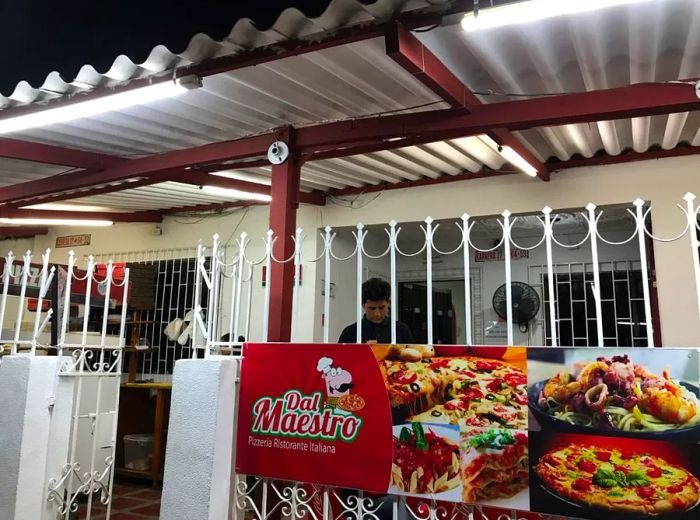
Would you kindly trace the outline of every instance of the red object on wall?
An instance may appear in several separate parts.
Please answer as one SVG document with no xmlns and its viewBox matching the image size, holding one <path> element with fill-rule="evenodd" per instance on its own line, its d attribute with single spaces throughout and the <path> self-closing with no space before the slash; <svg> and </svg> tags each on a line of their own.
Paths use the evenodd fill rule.
<svg viewBox="0 0 700 520">
<path fill-rule="evenodd" d="M 245 344 L 243 350 L 244 359 L 241 374 L 238 418 L 236 471 L 240 474 L 253 475 L 386 493 L 390 482 L 393 444 L 390 405 L 379 366 L 369 346 L 313 345 Z M 351 393 L 364 404 L 360 409 L 351 411 L 340 408 L 343 402 L 338 400 L 336 388 L 341 385 L 353 385 L 340 392 Z M 294 354 L 294 362 L 281 362 L 292 350 Z"/>
<path fill-rule="evenodd" d="M 36 312 L 38 305 L 38 299 L 34 298 L 27 298 L 27 310 L 31 312 Z M 43 299 L 41 308 L 42 312 L 48 311 L 50 307 L 50 301 L 44 300 Z"/>
</svg>

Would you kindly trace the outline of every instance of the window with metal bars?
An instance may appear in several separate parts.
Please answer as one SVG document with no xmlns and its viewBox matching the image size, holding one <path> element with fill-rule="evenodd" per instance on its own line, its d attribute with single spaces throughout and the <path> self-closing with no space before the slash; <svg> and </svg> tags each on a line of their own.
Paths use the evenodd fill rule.
<svg viewBox="0 0 700 520">
<path fill-rule="evenodd" d="M 647 343 L 645 327 L 646 323 L 641 270 L 637 261 L 620 261 L 601 264 L 600 273 L 602 318 L 603 326 L 603 345 L 609 347 L 646 347 Z M 561 264 L 555 266 L 554 281 L 554 298 L 558 330 L 558 344 L 564 346 L 589 346 L 598 344 L 596 322 L 594 293 L 592 288 L 593 274 L 591 264 Z M 531 266 L 531 280 L 533 280 L 532 268 L 540 271 L 536 276 L 537 285 L 544 296 L 539 318 L 544 324 L 544 344 L 551 344 L 551 325 L 548 309 L 549 302 L 548 277 L 545 266 Z"/>
<path fill-rule="evenodd" d="M 169 340 L 164 333 L 165 327 L 176 318 L 183 318 L 194 306 L 196 267 L 197 258 L 181 258 L 175 259 L 140 262 L 136 264 L 157 266 L 157 275 L 155 281 L 155 299 L 153 309 L 143 313 L 142 319 L 148 323 L 142 327 L 140 337 L 151 347 L 157 349 L 153 352 L 145 353 L 140 361 L 140 370 L 144 377 L 155 375 L 169 375 L 173 373 L 175 360 L 192 357 L 191 339 L 182 345 L 176 341 Z M 202 308 L 204 316 L 206 316 L 208 300 L 208 291 L 206 285 L 202 283 L 202 290 L 199 304 Z M 210 259 L 206 260 L 205 268 L 210 269 Z"/>
</svg>

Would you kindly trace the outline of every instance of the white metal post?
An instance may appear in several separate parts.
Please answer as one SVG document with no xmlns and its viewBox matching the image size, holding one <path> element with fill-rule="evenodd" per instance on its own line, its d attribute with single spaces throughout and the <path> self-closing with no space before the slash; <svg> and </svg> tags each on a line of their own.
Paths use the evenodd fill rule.
<svg viewBox="0 0 700 520">
<path fill-rule="evenodd" d="M 686 202 L 686 211 L 688 231 L 690 239 L 691 252 L 695 277 L 695 285 L 698 310 L 700 316 L 700 261 L 698 247 L 699 247 L 697 233 L 697 222 L 696 211 L 694 203 L 696 196 L 689 192 L 683 198 Z"/>
<path fill-rule="evenodd" d="M 466 213 L 461 216 L 462 222 L 462 234 L 463 256 L 464 281 L 465 297 L 465 337 L 467 345 L 473 345 L 472 324 L 471 280 L 470 273 L 470 227 L 469 220 L 470 216 Z"/>
<path fill-rule="evenodd" d="M 556 314 L 556 307 L 554 287 L 554 279 L 553 256 L 552 246 L 553 224 L 551 217 L 552 210 L 549 206 L 545 206 L 542 211 L 544 215 L 545 223 L 545 227 L 544 231 L 545 235 L 547 270 L 547 282 L 549 297 L 549 306 L 548 304 L 550 326 L 551 342 L 551 346 L 555 347 L 558 346 L 558 332 Z M 585 282 L 585 272 L 584 274 L 584 284 Z"/>
<path fill-rule="evenodd" d="M 204 247 L 200 241 L 197 246 L 196 262 L 195 267 L 195 283 L 193 300 L 192 305 L 192 323 L 191 342 L 192 348 L 191 357 L 195 359 L 197 355 L 198 327 L 198 318 L 201 319 L 201 294 L 202 276 L 204 257 Z"/>
<path fill-rule="evenodd" d="M 361 330 L 363 316 L 362 303 L 363 266 L 364 246 L 364 239 L 367 233 L 364 229 L 364 225 L 360 223 L 357 226 L 357 233 L 355 234 L 356 242 L 356 256 L 357 254 L 356 274 L 356 343 L 362 343 L 362 328 Z"/>
<path fill-rule="evenodd" d="M 513 325 L 512 291 L 511 254 L 510 242 L 511 238 L 511 232 L 510 211 L 506 210 L 502 213 L 504 219 L 503 224 L 504 241 L 503 239 L 504 248 L 505 272 L 506 298 L 506 302 L 507 308 L 506 312 L 507 320 L 507 343 L 510 347 L 514 344 Z"/>
<path fill-rule="evenodd" d="M 241 234 L 239 242 L 239 252 L 235 279 L 236 287 L 235 306 L 234 329 L 234 337 L 229 339 L 232 341 L 237 341 L 239 335 L 240 317 L 242 286 L 244 274 L 243 271 L 244 266 L 245 252 L 248 242 L 247 234 L 245 232 Z"/>
<path fill-rule="evenodd" d="M 291 336 L 292 342 L 296 340 L 299 327 L 299 294 L 301 267 L 301 256 L 302 236 L 303 232 L 302 228 L 297 228 L 294 237 L 295 244 L 294 259 L 294 275 L 292 309 L 292 317 Z"/>
<path fill-rule="evenodd" d="M 265 269 L 263 278 L 265 283 L 263 309 L 262 332 L 262 341 L 267 343 L 268 337 L 269 311 L 270 301 L 270 278 L 272 255 L 272 248 L 274 231 L 270 229 L 267 230 L 265 244 Z"/>
<path fill-rule="evenodd" d="M 324 228 L 325 233 L 323 237 L 324 241 L 324 310 L 323 333 L 323 343 L 329 343 L 330 315 L 330 298 L 331 276 L 331 246 L 333 238 L 332 234 L 332 229 L 329 225 Z"/>
<path fill-rule="evenodd" d="M 396 229 L 397 223 L 394 219 L 389 222 L 390 229 L 390 233 L 389 237 L 390 241 L 390 275 L 391 297 L 391 344 L 397 344 L 396 324 L 398 317 L 397 313 L 398 305 L 398 297 L 396 283 L 396 260 L 397 238 L 397 231 Z"/>
<path fill-rule="evenodd" d="M 0 300 L 0 338 L 2 338 L 2 334 L 4 322 L 10 277 L 14 261 L 14 256 L 11 250 L 5 258 L 4 270 L 2 280 L 3 285 L 2 290 L 2 296 Z"/>
<path fill-rule="evenodd" d="M 638 197 L 633 203 L 635 207 L 635 217 L 639 248 L 642 277 L 646 328 L 647 344 L 650 349 L 654 347 L 653 321 L 651 308 L 650 285 L 647 261 L 645 225 L 645 216 L 643 212 L 644 201 Z"/>
<path fill-rule="evenodd" d="M 593 291 L 595 301 L 596 315 L 596 322 L 598 341 L 598 346 L 602 347 L 604 344 L 601 294 L 598 250 L 597 243 L 598 235 L 597 226 L 596 205 L 589 203 L 586 207 L 588 214 L 588 220 L 590 231 L 592 262 L 594 280 Z M 584 271 L 584 282 L 585 280 L 585 269 Z"/>
<path fill-rule="evenodd" d="M 24 304 L 28 279 L 32 256 L 31 251 L 27 251 L 24 256 L 21 278 L 21 285 L 15 325 L 14 340 L 11 347 L 12 354 L 16 354 L 18 350 L 20 332 L 21 330 L 22 319 L 24 311 Z"/>
<path fill-rule="evenodd" d="M 31 355 L 35 355 L 36 353 L 37 340 L 39 332 L 39 328 L 41 323 L 41 316 L 44 296 L 45 296 L 49 270 L 48 266 L 50 250 L 49 248 L 42 256 L 42 270 L 40 275 L 39 292 L 37 303 L 31 343 Z"/>
<path fill-rule="evenodd" d="M 433 242 L 433 233 L 432 224 L 433 220 L 430 216 L 425 219 L 426 226 L 425 230 L 426 250 L 426 256 L 427 306 L 427 319 L 428 335 L 427 333 L 428 344 L 432 345 L 434 342 L 433 319 L 433 297 L 432 264 Z"/>
</svg>

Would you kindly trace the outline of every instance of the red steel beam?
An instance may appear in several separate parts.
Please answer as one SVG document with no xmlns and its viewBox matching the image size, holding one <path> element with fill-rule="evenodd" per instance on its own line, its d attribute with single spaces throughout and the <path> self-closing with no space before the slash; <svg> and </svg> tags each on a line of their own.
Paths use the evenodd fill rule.
<svg viewBox="0 0 700 520">
<path fill-rule="evenodd" d="M 297 130 L 297 146 L 301 153 L 308 154 L 311 161 L 315 151 L 339 148 L 339 156 L 353 155 L 353 146 L 382 142 L 384 149 L 404 146 L 402 138 L 413 144 L 434 142 L 485 133 L 494 128 L 518 130 L 544 126 L 550 126 L 666 114 L 700 110 L 700 102 L 692 85 L 681 83 L 646 83 L 611 89 L 488 104 L 470 107 L 471 114 L 464 109 L 452 109 L 349 120 L 310 126 Z"/>
<path fill-rule="evenodd" d="M 59 182 L 51 178 L 0 188 L 0 203 L 32 197 L 51 194 L 55 192 L 81 188 L 86 186 L 107 184 L 137 177 L 146 177 L 166 170 L 174 174 L 183 168 L 210 161 L 221 161 L 233 158 L 240 159 L 259 156 L 266 153 L 268 147 L 276 138 L 277 132 L 271 132 L 263 135 L 242 138 L 236 140 L 206 145 L 189 149 L 174 151 L 142 158 L 122 161 L 113 166 L 102 171 L 62 176 Z"/>
<path fill-rule="evenodd" d="M 125 159 L 104 154 L 72 149 L 63 147 L 7 138 L 1 138 L 0 143 L 0 157 L 56 165 L 61 165 L 84 169 L 103 169 L 113 166 Z"/>
<path fill-rule="evenodd" d="M 547 163 L 552 171 L 559 170 L 582 167 L 598 166 L 659 159 L 700 154 L 700 146 L 680 146 L 669 150 L 661 149 L 649 150 L 645 152 L 628 151 L 615 156 L 604 154 L 594 156 L 590 158 L 578 158 L 565 161 L 548 161 Z"/>
<path fill-rule="evenodd" d="M 397 23 L 389 25 L 385 34 L 385 49 L 388 56 L 418 80 L 448 103 L 454 108 L 481 104 L 478 99 L 440 60 L 407 29 Z"/>
<path fill-rule="evenodd" d="M 1 214 L 3 218 L 62 219 L 101 220 L 110 220 L 116 222 L 162 222 L 162 217 L 156 212 L 151 211 L 137 212 L 94 212 L 72 211 L 45 210 L 35 209 L 2 209 Z"/>
<path fill-rule="evenodd" d="M 293 238 L 296 228 L 297 196 L 300 184 L 300 163 L 296 157 L 290 157 L 284 164 L 272 166 L 272 201 L 270 205 L 270 229 L 274 232 L 277 239 L 274 246 L 274 255 L 277 260 L 284 260 L 290 258 L 294 253 L 294 243 Z M 292 313 L 292 300 L 295 269 L 293 262 L 282 263 L 273 261 L 267 277 L 270 284 L 270 295 L 268 333 L 268 341 L 275 342 L 289 342 L 291 337 Z"/>
<path fill-rule="evenodd" d="M 396 23 L 386 32 L 385 41 L 387 55 L 454 108 L 464 108 L 471 113 L 471 107 L 483 104 L 462 82 L 448 67 L 412 34 L 404 27 Z M 546 166 L 508 130 L 503 128 L 494 128 L 485 133 L 501 146 L 509 146 L 529 163 L 537 169 L 539 177 L 545 181 L 549 181 L 549 172 Z"/>
<path fill-rule="evenodd" d="M 9 227 L 0 227 L 0 237 L 5 238 L 26 238 L 38 235 L 45 235 L 49 232 L 47 227 L 39 227 L 25 226 L 13 227 L 7 226 Z"/>
<path fill-rule="evenodd" d="M 349 120 L 315 125 L 299 129 L 296 133 L 296 150 L 313 160 L 315 152 L 324 151 L 337 157 L 353 155 L 358 148 L 372 146 L 381 149 L 397 148 L 409 144 L 420 144 L 484 133 L 496 128 L 519 130 L 541 126 L 548 126 L 700 110 L 700 100 L 696 97 L 693 85 L 676 83 L 660 84 L 639 84 L 612 89 L 482 105 L 470 107 L 471 114 L 464 109 L 452 109 Z M 209 162 L 244 159 L 263 155 L 271 143 L 279 137 L 281 131 L 277 130 L 265 134 L 122 162 L 103 171 L 61 176 L 61 179 L 46 179 L 0 188 L 0 203 L 4 203 L 94 185 L 104 185 L 136 177 L 148 177 L 159 172 L 168 171 L 173 174 L 186 167 Z"/>
</svg>

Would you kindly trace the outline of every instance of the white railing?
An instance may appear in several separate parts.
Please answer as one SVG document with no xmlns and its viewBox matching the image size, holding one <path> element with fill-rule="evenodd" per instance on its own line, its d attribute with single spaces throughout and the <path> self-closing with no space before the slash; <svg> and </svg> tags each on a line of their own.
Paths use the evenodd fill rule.
<svg viewBox="0 0 700 520">
<path fill-rule="evenodd" d="M 42 255 L 41 267 L 32 266 L 33 255 L 28 251 L 17 266 L 12 251 L 5 257 L 0 300 L 0 349 L 7 349 L 7 356 L 50 354 L 59 356 L 59 369 L 56 375 L 56 386 L 63 377 L 72 379 L 72 418 L 65 462 L 59 467 L 47 469 L 55 475 L 47 481 L 46 500 L 53 508 L 54 517 L 67 520 L 73 517 L 81 504 L 85 504 L 85 518 L 91 519 L 93 500 L 107 507 L 107 518 L 111 507 L 119 401 L 119 385 L 121 381 L 123 351 L 125 347 L 126 317 L 129 283 L 129 269 L 125 269 L 121 281 L 116 278 L 112 262 L 107 263 L 104 277 L 96 275 L 96 262 L 89 256 L 84 274 L 77 273 L 75 254 L 70 252 L 67 267 L 50 265 L 50 250 Z M 85 308 L 80 331 L 71 332 L 69 316 L 71 304 L 77 301 Z M 103 315 L 98 325 L 99 333 L 89 332 L 90 307 L 101 307 Z M 6 314 L 11 297 L 16 298 L 17 310 L 11 327 L 5 330 Z M 37 305 L 33 320 L 25 321 L 29 293 L 36 295 Z M 53 343 L 45 330 L 50 321 L 60 324 L 57 343 Z M 116 324 L 109 324 L 109 311 L 113 302 L 123 308 Z M 51 307 L 44 315 L 42 307 L 53 284 L 57 285 Z M 109 432 L 109 448 L 98 445 L 98 436 L 106 427 Z M 23 328 L 32 323 L 29 338 L 22 338 Z M 74 291 L 75 282 L 85 282 L 85 291 Z M 119 328 L 117 337 L 108 334 L 108 325 Z M 113 292 L 121 287 L 122 297 L 114 301 Z M 10 295 L 10 288 L 16 289 L 17 295 Z"/>
<path fill-rule="evenodd" d="M 266 520 L 277 515 L 293 520 L 358 520 L 362 519 L 379 520 L 390 518 L 394 520 L 526 520 L 519 511 L 502 509 L 486 506 L 444 502 L 401 496 L 389 496 L 378 500 L 359 491 L 353 494 L 343 493 L 339 488 L 273 480 L 264 478 L 240 476 L 236 475 L 233 492 L 232 519 Z M 544 520 L 551 520 L 562 517 L 552 515 L 536 514 Z"/>
<path fill-rule="evenodd" d="M 250 258 L 251 238 L 243 232 L 237 242 L 237 250 L 229 255 L 226 263 L 221 255 L 218 235 L 214 236 L 211 249 L 200 244 L 198 250 L 199 268 L 196 279 L 196 295 L 205 284 L 210 294 L 207 316 L 196 309 L 198 327 L 194 338 L 196 347 L 207 355 L 223 346 L 236 346 L 239 334 L 249 340 L 266 341 L 270 304 L 270 286 L 265 284 L 260 303 L 253 306 L 255 274 L 262 265 L 268 274 L 274 264 L 293 262 L 295 275 L 292 302 L 292 340 L 299 339 L 300 289 L 301 266 L 315 264 L 322 273 L 323 315 L 322 342 L 331 342 L 330 325 L 332 320 L 331 285 L 335 270 L 345 262 L 356 262 L 355 293 L 358 343 L 360 339 L 361 307 L 361 288 L 365 278 L 366 261 L 389 260 L 388 277 L 392 292 L 391 319 L 391 339 L 395 343 L 399 304 L 397 286 L 400 274 L 397 270 L 398 259 L 424 256 L 425 267 L 427 322 L 427 343 L 433 343 L 433 311 L 434 255 L 461 257 L 461 277 L 464 281 L 464 325 L 467 345 L 475 344 L 475 334 L 472 313 L 472 296 L 470 272 L 473 254 L 503 250 L 503 279 L 505 283 L 507 344 L 514 345 L 513 297 L 511 291 L 513 276 L 511 248 L 527 251 L 543 250 L 546 260 L 548 302 L 545 311 L 547 321 L 551 324 L 550 347 L 562 344 L 558 329 L 559 319 L 555 296 L 557 275 L 555 247 L 566 249 L 590 248 L 590 257 L 577 260 L 592 267 L 592 281 L 589 285 L 594 300 L 597 346 L 604 346 L 601 274 L 600 247 L 636 246 L 642 279 L 644 317 L 637 325 L 643 326 L 647 347 L 655 347 L 650 274 L 647 265 L 647 241 L 660 244 L 683 240 L 687 234 L 693 268 L 698 315 L 700 319 L 700 261 L 698 257 L 697 212 L 694 195 L 688 193 L 678 207 L 685 215 L 685 224 L 675 237 L 668 238 L 658 237 L 649 232 L 648 223 L 652 208 L 639 198 L 625 210 L 634 223 L 630 235 L 619 241 L 610 240 L 598 227 L 605 210 L 591 203 L 580 210 L 579 217 L 585 226 L 584 238 L 576 243 L 567 243 L 554 231 L 561 216 L 546 206 L 537 216 L 541 235 L 532 240 L 534 245 L 521 245 L 514 232 L 521 218 L 506 210 L 496 220 L 500 229 L 499 241 L 491 247 L 483 247 L 472 233 L 477 220 L 465 213 L 455 222 L 461 238 L 444 252 L 436 244 L 435 235 L 441 225 L 428 216 L 421 224 L 422 238 L 415 251 L 402 251 L 398 241 L 402 228 L 396 221 L 391 220 L 381 233 L 387 242 L 386 248 L 376 254 L 367 250 L 368 228 L 358 223 L 353 233 L 354 249 L 344 257 L 333 250 L 337 232 L 329 226 L 320 231 L 320 255 L 308 257 L 302 246 L 307 235 L 299 228 L 292 238 L 295 252 L 287 259 L 278 259 L 272 252 L 277 238 L 270 230 L 263 239 L 258 258 Z M 251 330 L 251 317 L 260 311 L 260 331 Z M 205 258 L 213 258 L 210 270 L 204 269 Z M 220 318 L 226 311 L 230 319 L 224 324 Z M 228 342 L 218 339 L 227 332 L 230 337 Z M 221 291 L 228 282 L 228 291 Z"/>
</svg>

